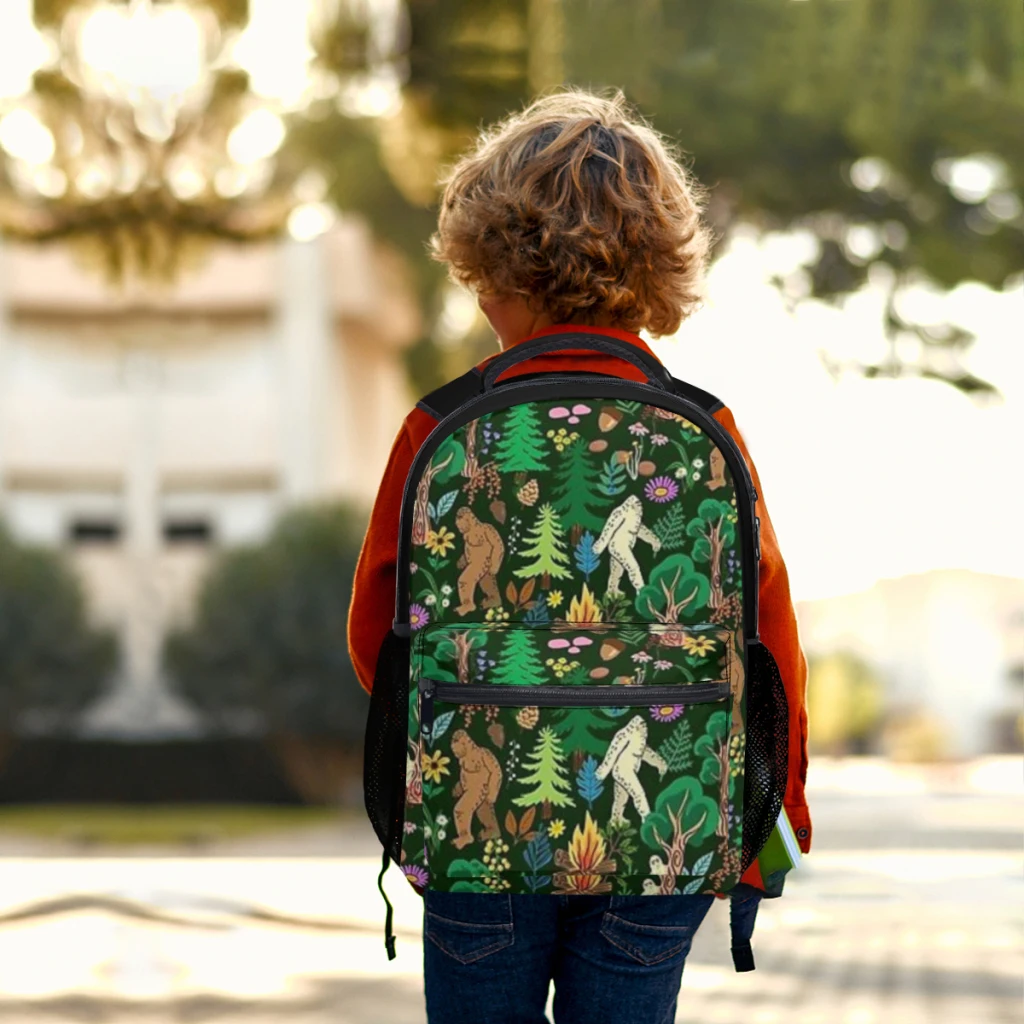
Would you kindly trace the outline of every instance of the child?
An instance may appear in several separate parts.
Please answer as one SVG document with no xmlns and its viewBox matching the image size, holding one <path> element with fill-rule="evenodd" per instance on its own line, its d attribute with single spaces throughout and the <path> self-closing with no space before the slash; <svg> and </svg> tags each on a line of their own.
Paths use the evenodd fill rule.
<svg viewBox="0 0 1024 1024">
<path fill-rule="evenodd" d="M 543 98 L 482 136 L 474 150 L 454 167 L 443 197 L 433 256 L 448 264 L 454 279 L 474 290 L 503 351 L 531 337 L 584 330 L 617 338 L 652 354 L 636 331 L 669 336 L 698 305 L 710 234 L 701 221 L 701 193 L 660 136 L 629 112 L 620 94 L 608 99 L 574 91 Z M 712 904 L 712 896 L 507 895 L 427 891 L 424 929 L 425 989 L 429 1020 L 443 1024 L 541 1024 L 550 983 L 555 984 L 554 1009 L 557 1024 L 666 1024 L 674 1020 L 681 975 L 693 934 Z M 403 488 L 414 456 L 437 423 L 424 409 L 413 409 L 398 436 L 383 477 L 356 572 L 348 632 L 352 660 L 364 688 L 371 689 L 378 649 L 392 622 L 396 581 L 396 551 Z M 786 687 L 790 713 L 789 782 L 784 804 L 803 849 L 809 849 L 810 823 L 803 790 L 806 768 L 805 663 L 800 649 L 786 572 L 763 499 L 757 499 L 761 528 L 759 633 L 777 660 Z M 629 363 L 592 351 L 564 351 L 535 357 L 514 367 L 508 374 L 583 371 L 642 381 L 642 373 Z M 715 415 L 750 461 L 731 413 L 723 407 Z M 762 486 L 749 465 L 759 496 Z"/>
</svg>

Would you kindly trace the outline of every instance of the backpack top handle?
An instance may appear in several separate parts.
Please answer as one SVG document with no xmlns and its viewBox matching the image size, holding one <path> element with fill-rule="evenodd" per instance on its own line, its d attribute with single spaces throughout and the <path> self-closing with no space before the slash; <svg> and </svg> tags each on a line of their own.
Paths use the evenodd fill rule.
<svg viewBox="0 0 1024 1024">
<path fill-rule="evenodd" d="M 490 362 L 482 376 L 481 392 L 491 391 L 497 385 L 499 377 L 508 370 L 519 363 L 549 352 L 564 350 L 588 349 L 626 361 L 641 370 L 645 375 L 648 384 L 663 390 L 674 392 L 671 375 L 659 361 L 634 345 L 613 337 L 596 334 L 569 332 L 545 336 L 520 343 L 501 353 Z"/>
</svg>

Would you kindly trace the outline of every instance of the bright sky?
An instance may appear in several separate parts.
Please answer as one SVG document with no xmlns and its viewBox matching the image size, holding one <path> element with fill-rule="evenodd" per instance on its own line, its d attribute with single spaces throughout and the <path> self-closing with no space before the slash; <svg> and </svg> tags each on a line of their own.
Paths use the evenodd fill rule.
<svg viewBox="0 0 1024 1024">
<path fill-rule="evenodd" d="M 1005 395 L 1002 404 L 982 409 L 946 384 L 919 380 L 869 381 L 850 375 L 834 383 L 817 356 L 820 348 L 872 358 L 880 354 L 882 293 L 872 287 L 851 298 L 843 311 L 810 301 L 791 316 L 767 278 L 795 266 L 804 246 L 797 235 L 772 235 L 759 242 L 751 236 L 738 237 L 711 270 L 708 305 L 684 326 L 677 338 L 654 345 L 675 374 L 717 394 L 732 409 L 757 465 L 767 505 L 789 568 L 795 599 L 811 599 L 858 591 L 881 579 L 943 567 L 1024 577 L 1024 548 L 1019 535 L 1024 499 L 1021 449 L 1024 445 L 1024 287 L 998 293 L 977 284 L 965 284 L 946 296 L 918 293 L 904 310 L 929 322 L 947 317 L 978 334 L 968 367 L 996 384 Z"/>
</svg>

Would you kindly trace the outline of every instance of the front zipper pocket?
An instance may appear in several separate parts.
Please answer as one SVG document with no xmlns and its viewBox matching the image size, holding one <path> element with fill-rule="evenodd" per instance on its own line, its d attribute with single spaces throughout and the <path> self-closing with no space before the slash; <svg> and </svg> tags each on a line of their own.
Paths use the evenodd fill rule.
<svg viewBox="0 0 1024 1024">
<path fill-rule="evenodd" d="M 736 772 L 732 668 L 735 634 L 717 627 L 694 628 L 656 624 L 598 624 L 527 627 L 516 624 L 442 624 L 425 629 L 414 639 L 412 707 L 420 748 L 422 803 L 408 846 L 426 885 L 441 891 L 571 894 L 687 894 L 726 890 L 735 879 L 738 851 Z"/>
</svg>

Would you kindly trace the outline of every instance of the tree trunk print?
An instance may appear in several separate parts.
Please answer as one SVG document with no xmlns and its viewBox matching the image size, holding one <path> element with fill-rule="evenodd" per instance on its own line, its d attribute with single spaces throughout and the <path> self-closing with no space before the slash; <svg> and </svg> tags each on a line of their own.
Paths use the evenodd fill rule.
<svg viewBox="0 0 1024 1024">
<path fill-rule="evenodd" d="M 654 835 L 663 850 L 665 856 L 666 868 L 659 887 L 659 894 L 670 895 L 674 892 L 678 878 L 685 870 L 685 848 L 692 836 L 700 830 L 706 818 L 706 812 L 689 830 L 683 831 L 681 826 L 689 796 L 682 801 L 676 813 L 666 809 L 674 831 L 671 839 L 667 842 L 655 831 Z"/>
<path fill-rule="evenodd" d="M 730 774 L 729 753 L 729 738 L 728 733 L 723 739 L 717 752 L 717 756 L 720 768 L 719 793 L 719 803 L 720 813 L 718 825 L 716 829 L 716 835 L 727 841 L 728 837 L 728 794 Z"/>
<path fill-rule="evenodd" d="M 435 476 L 449 464 L 454 457 L 454 453 L 449 455 L 444 461 L 436 465 L 429 465 L 422 475 L 418 484 L 414 503 L 411 533 L 411 538 L 413 546 L 422 546 L 431 528 L 428 510 L 430 486 Z"/>
<path fill-rule="evenodd" d="M 676 599 L 675 588 L 678 584 L 682 569 L 678 568 L 669 587 L 662 578 L 659 582 L 665 597 L 666 603 L 664 611 L 660 612 L 654 607 L 650 599 L 647 599 L 648 609 L 655 620 L 663 624 L 678 624 L 681 613 L 696 596 L 696 590 L 684 600 L 680 601 Z M 684 633 L 680 632 L 677 643 L 672 643 L 667 635 L 662 637 L 661 643 L 666 646 L 681 646 Z"/>
<path fill-rule="evenodd" d="M 709 608 L 714 609 L 719 608 L 723 602 L 721 559 L 723 546 L 721 534 L 722 519 L 720 518 L 713 526 L 709 524 L 705 536 L 709 545 L 710 580 L 711 588 L 709 602 Z"/>
<path fill-rule="evenodd" d="M 451 640 L 455 650 L 456 669 L 458 681 L 465 684 L 470 682 L 470 658 L 472 650 L 471 635 L 466 631 L 458 630 Z"/>
<path fill-rule="evenodd" d="M 465 462 L 460 474 L 467 480 L 472 480 L 479 468 L 476 453 L 477 444 L 476 439 L 478 420 L 473 420 L 467 425 L 465 433 Z"/>
</svg>

